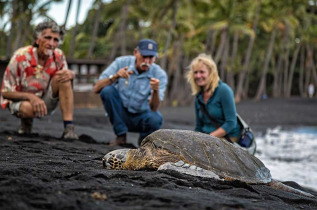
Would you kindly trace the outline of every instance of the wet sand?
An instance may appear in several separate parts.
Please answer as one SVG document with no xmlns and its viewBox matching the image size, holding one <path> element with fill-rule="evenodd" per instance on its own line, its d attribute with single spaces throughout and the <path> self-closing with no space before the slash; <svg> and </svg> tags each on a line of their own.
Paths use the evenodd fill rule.
<svg viewBox="0 0 317 210">
<path fill-rule="evenodd" d="M 1 153 L 0 188 L 0 209 L 218 209 L 222 208 L 227 209 L 237 208 L 250 209 L 293 209 L 297 208 L 310 209 L 317 209 L 317 199 L 305 197 L 282 191 L 276 190 L 264 185 L 250 185 L 239 182 L 226 182 L 172 173 L 162 173 L 155 171 L 122 171 L 106 170 L 102 168 L 101 161 L 102 157 L 111 150 L 121 148 L 108 146 L 106 143 L 115 138 L 107 116 L 105 118 L 103 109 L 97 108 L 93 109 L 76 109 L 74 114 L 76 126 L 76 131 L 80 136 L 80 140 L 74 141 L 64 141 L 59 139 L 63 130 L 60 111 L 56 112 L 53 116 L 34 120 L 34 135 L 28 136 L 20 136 L 16 132 L 20 120 L 11 116 L 8 111 L 0 110 L 0 149 Z M 293 98 L 291 99 L 270 99 L 259 102 L 245 101 L 237 105 L 238 112 L 251 126 L 259 136 L 268 128 L 273 128 L 278 125 L 287 128 L 302 126 L 317 126 L 317 99 L 310 100 L 306 99 Z M 163 128 L 188 129 L 194 129 L 194 116 L 193 107 L 162 107 L 161 111 L 164 117 Z M 127 147 L 134 147 L 139 134 L 129 133 Z M 284 184 L 300 189 L 304 189 L 296 183 L 290 180 Z M 317 197 L 317 192 L 307 189 L 303 190 L 310 192 Z"/>
</svg>

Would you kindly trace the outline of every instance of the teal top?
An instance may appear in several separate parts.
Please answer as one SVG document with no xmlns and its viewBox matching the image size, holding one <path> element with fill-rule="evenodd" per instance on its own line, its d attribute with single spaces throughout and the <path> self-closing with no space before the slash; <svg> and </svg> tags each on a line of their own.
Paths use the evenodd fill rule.
<svg viewBox="0 0 317 210">
<path fill-rule="evenodd" d="M 213 124 L 206 114 L 201 110 L 200 103 L 206 106 L 206 109 L 213 118 L 226 132 L 229 137 L 240 137 L 240 126 L 237 122 L 236 111 L 233 92 L 231 88 L 225 83 L 220 80 L 218 86 L 215 90 L 212 96 L 208 99 L 207 104 L 204 103 L 203 98 L 202 92 L 196 95 L 195 102 L 195 106 L 196 122 L 195 131 L 197 131 L 209 134 L 210 133 L 217 129 Z"/>
</svg>

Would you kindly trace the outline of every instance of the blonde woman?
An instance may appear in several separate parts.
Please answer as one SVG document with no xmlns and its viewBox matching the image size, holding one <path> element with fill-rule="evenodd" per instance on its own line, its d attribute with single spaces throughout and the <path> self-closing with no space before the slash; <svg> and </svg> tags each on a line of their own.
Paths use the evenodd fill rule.
<svg viewBox="0 0 317 210">
<path fill-rule="evenodd" d="M 187 79 L 191 86 L 192 94 L 195 95 L 195 106 L 196 122 L 195 129 L 196 131 L 206 133 L 221 138 L 227 138 L 229 137 L 232 142 L 236 142 L 240 136 L 240 125 L 237 123 L 236 110 L 233 93 L 232 89 L 225 83 L 220 80 L 216 64 L 211 57 L 205 54 L 200 54 L 190 63 L 190 69 L 187 74 Z"/>
</svg>

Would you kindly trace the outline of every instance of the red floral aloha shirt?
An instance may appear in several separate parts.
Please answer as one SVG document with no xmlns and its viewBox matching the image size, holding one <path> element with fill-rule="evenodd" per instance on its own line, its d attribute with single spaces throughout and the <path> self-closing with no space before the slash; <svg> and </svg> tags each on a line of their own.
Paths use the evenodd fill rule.
<svg viewBox="0 0 317 210">
<path fill-rule="evenodd" d="M 23 92 L 30 92 L 35 94 L 41 98 L 45 92 L 48 88 L 49 83 L 51 78 L 53 77 L 57 70 L 68 69 L 67 63 L 65 57 L 63 53 L 60 49 L 55 49 L 53 54 L 48 59 L 44 67 L 38 64 L 37 48 L 31 46 L 27 46 L 17 50 L 12 57 L 5 71 L 3 78 L 3 84 L 2 82 L 1 92 L 14 92 L 18 91 Z M 10 101 L 5 99 L 1 95 L 1 105 L 4 110 Z"/>
</svg>

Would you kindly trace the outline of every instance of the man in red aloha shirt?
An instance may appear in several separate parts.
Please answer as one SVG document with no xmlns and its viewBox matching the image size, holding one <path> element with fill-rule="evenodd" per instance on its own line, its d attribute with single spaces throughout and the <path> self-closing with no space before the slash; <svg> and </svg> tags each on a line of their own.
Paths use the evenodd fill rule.
<svg viewBox="0 0 317 210">
<path fill-rule="evenodd" d="M 60 101 L 60 106 L 64 123 L 64 131 L 62 135 L 62 139 L 79 139 L 74 131 L 73 118 L 73 98 L 72 81 L 75 75 L 68 67 L 64 54 L 58 47 L 63 38 L 64 32 L 54 21 L 44 21 L 36 26 L 33 36 L 34 40 L 33 46 L 27 46 L 19 49 L 15 52 L 10 61 L 3 76 L 1 103 L 2 108 L 8 108 L 12 114 L 21 119 L 21 126 L 17 132 L 21 134 L 29 134 L 32 130 L 33 118 L 40 118 L 52 113 Z"/>
</svg>

